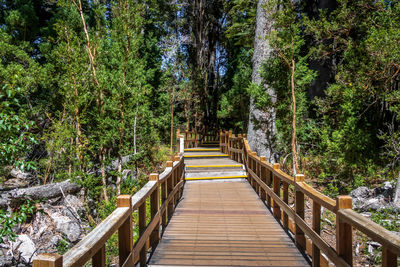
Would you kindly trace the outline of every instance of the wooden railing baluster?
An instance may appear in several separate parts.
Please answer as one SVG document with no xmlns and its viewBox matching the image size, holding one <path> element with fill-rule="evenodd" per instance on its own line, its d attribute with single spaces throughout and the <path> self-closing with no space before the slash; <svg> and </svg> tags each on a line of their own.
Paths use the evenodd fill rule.
<svg viewBox="0 0 400 267">
<path fill-rule="evenodd" d="M 283 192 L 283 201 L 287 204 L 288 204 L 289 196 L 289 184 L 287 182 L 283 181 L 282 182 L 283 188 L 282 186 Z M 287 230 L 289 226 L 288 215 L 284 210 L 283 213 L 283 226 L 285 230 Z"/>
<path fill-rule="evenodd" d="M 397 255 L 391 252 L 387 247 L 383 246 L 382 249 L 382 267 L 393 267 L 398 266 L 397 263 Z"/>
<path fill-rule="evenodd" d="M 279 197 L 280 197 L 280 180 L 278 176 L 273 174 L 273 190 L 275 194 Z M 273 201 L 273 213 L 275 217 L 276 217 L 279 221 L 281 217 L 281 213 L 279 204 L 275 201 Z M 275 170 L 279 170 L 280 169 L 280 165 L 279 163 L 275 163 L 273 166 L 274 171 Z"/>
<path fill-rule="evenodd" d="M 129 255 L 133 250 L 133 230 L 132 215 L 130 215 L 125 221 L 118 230 L 119 253 L 119 260 L 121 266 L 124 262 L 125 262 Z M 130 209 L 130 214 L 132 213 L 132 200 L 131 202 L 132 197 L 129 195 L 121 195 L 117 197 L 117 208 L 120 207 L 129 207 Z"/>
<path fill-rule="evenodd" d="M 144 232 L 146 228 L 146 201 L 145 201 L 139 206 L 138 211 L 138 215 L 139 219 L 138 223 L 139 231 L 139 235 L 142 235 Z M 146 249 L 146 245 L 144 245 L 142 249 L 140 251 L 140 266 L 145 266 L 147 260 Z"/>
<path fill-rule="evenodd" d="M 167 199 L 168 195 L 167 190 L 167 180 L 165 180 L 161 182 L 161 203 L 164 204 Z M 168 216 L 168 212 L 166 209 L 161 215 L 161 219 L 162 231 L 164 231 L 167 226 Z M 168 164 L 167 162 L 167 167 L 169 167 Z M 171 160 L 170 162 L 172 162 Z"/>
<path fill-rule="evenodd" d="M 103 245 L 96 253 L 92 258 L 92 265 L 98 267 L 105 267 L 106 265 L 105 245 Z"/>
<path fill-rule="evenodd" d="M 336 251 L 339 256 L 343 257 L 346 262 L 350 265 L 352 265 L 352 254 L 353 249 L 352 242 L 353 238 L 352 233 L 352 226 L 341 219 L 339 214 L 336 217 Z M 338 211 L 341 209 L 352 209 L 352 198 L 349 196 L 337 196 L 336 206 Z"/>
<path fill-rule="evenodd" d="M 261 164 L 260 165 L 260 177 L 263 182 L 266 183 L 267 177 L 267 169 Z M 266 200 L 266 195 L 267 195 L 266 191 L 261 187 L 260 186 L 261 190 L 261 195 L 260 197 L 263 202 L 264 204 Z M 265 156 L 261 156 L 260 159 L 261 163 L 265 163 L 267 162 Z"/>
<path fill-rule="evenodd" d="M 321 205 L 314 200 L 313 199 L 312 220 L 312 227 L 315 232 L 319 235 L 320 235 L 321 214 Z M 312 243 L 312 266 L 315 267 L 319 267 L 320 265 L 320 250 L 317 245 L 313 241 Z"/>
<path fill-rule="evenodd" d="M 173 170 L 171 176 L 167 178 L 167 195 L 169 196 L 173 189 L 173 180 L 174 172 Z M 170 219 L 173 213 L 174 203 L 174 196 L 171 201 L 168 203 L 167 210 L 167 216 L 168 220 Z"/>
<path fill-rule="evenodd" d="M 156 173 L 152 173 L 154 174 L 150 174 L 149 180 L 151 181 L 155 181 L 157 182 L 157 186 L 155 190 L 152 193 L 150 197 L 150 203 L 151 219 L 153 220 L 157 214 L 159 210 L 160 204 L 160 190 L 158 185 L 159 181 L 159 175 Z M 157 225 L 153 231 L 150 236 L 150 246 L 152 247 L 152 251 L 154 251 L 160 239 L 160 230 L 159 232 L 160 227 L 160 223 L 157 223 Z"/>
<path fill-rule="evenodd" d="M 304 220 L 305 210 L 304 193 L 300 190 L 298 188 L 298 183 L 303 183 L 304 181 L 304 175 L 302 174 L 296 174 L 295 177 L 296 186 L 295 189 L 295 211 L 298 216 L 303 220 Z M 300 249 L 305 250 L 306 248 L 306 243 L 304 233 L 303 231 L 298 224 L 296 224 L 295 229 L 295 240 L 296 244 Z"/>
</svg>

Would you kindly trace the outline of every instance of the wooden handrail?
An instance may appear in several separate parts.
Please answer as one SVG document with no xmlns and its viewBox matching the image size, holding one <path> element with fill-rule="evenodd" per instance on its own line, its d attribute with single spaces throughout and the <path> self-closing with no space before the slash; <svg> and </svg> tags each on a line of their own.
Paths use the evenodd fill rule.
<svg viewBox="0 0 400 267">
<path fill-rule="evenodd" d="M 183 134 L 184 138 L 185 147 L 183 148 L 190 148 L 197 147 L 203 143 L 204 142 L 209 142 L 213 144 L 218 145 L 218 142 L 220 142 L 219 133 L 217 132 L 197 133 L 199 132 L 186 130 L 182 133 L 181 131 L 178 132 Z"/>
<path fill-rule="evenodd" d="M 277 220 L 282 222 L 283 227 L 294 234 L 296 245 L 311 256 L 313 266 L 328 266 L 328 262 L 321 252 L 332 262 L 338 266 L 352 266 L 353 242 L 352 228 L 359 230 L 375 241 L 380 243 L 383 249 L 382 256 L 382 266 L 397 266 L 397 258 L 400 254 L 400 237 L 352 210 L 352 199 L 348 196 L 340 196 L 335 200 L 328 197 L 305 183 L 303 175 L 291 176 L 282 171 L 279 164 L 269 164 L 264 157 L 258 157 L 256 152 L 251 151 L 249 144 L 245 137 L 241 135 L 235 136 L 232 132 L 220 131 L 220 151 L 228 154 L 231 159 L 244 163 L 248 173 L 248 181 L 260 197 L 272 211 Z M 336 214 L 336 248 L 332 247 L 320 236 L 321 214 L 321 206 Z M 308 225 L 304 218 L 304 198 L 306 194 L 313 202 L 312 215 L 312 226 Z M 289 184 L 294 190 L 294 209 L 288 203 L 288 194 Z"/>
<path fill-rule="evenodd" d="M 55 254 L 42 254 L 37 256 L 33 262 L 33 267 L 42 267 L 83 266 L 88 260 L 92 259 L 93 266 L 105 266 L 105 245 L 107 241 L 114 233 L 118 231 L 119 246 L 119 258 L 120 266 L 134 266 L 139 262 L 141 266 L 145 266 L 147 259 L 147 253 L 150 247 L 153 252 L 161 237 L 160 226 L 165 229 L 182 194 L 182 190 L 184 183 L 184 158 L 181 156 L 175 156 L 173 161 L 167 162 L 167 167 L 161 175 L 155 174 L 151 174 L 148 181 L 137 193 L 132 196 L 122 195 L 117 198 L 117 208 L 103 221 L 98 225 L 76 245 L 65 253 L 63 256 Z M 135 210 L 138 210 L 139 228 L 139 237 L 135 244 L 133 244 L 133 232 L 132 215 Z M 146 200 L 150 198 L 150 221 L 146 226 Z"/>
</svg>

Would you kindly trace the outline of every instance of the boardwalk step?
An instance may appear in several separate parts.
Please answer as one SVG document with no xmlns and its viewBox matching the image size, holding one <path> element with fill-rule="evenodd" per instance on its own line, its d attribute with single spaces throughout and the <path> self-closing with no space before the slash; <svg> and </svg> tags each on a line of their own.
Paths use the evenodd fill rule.
<svg viewBox="0 0 400 267">
<path fill-rule="evenodd" d="M 201 146 L 205 147 L 209 147 L 218 148 L 219 147 L 219 143 L 202 143 Z"/>
<path fill-rule="evenodd" d="M 222 168 L 227 169 L 236 168 L 243 169 L 243 165 L 241 164 L 227 164 L 223 165 L 186 165 L 186 170 L 199 170 L 214 169 L 218 169 Z"/>
<path fill-rule="evenodd" d="M 211 172 L 213 171 L 203 172 L 197 172 L 189 173 L 191 172 L 186 173 L 185 178 L 187 180 L 203 180 L 224 179 L 245 178 L 247 178 L 247 174 L 244 170 L 240 171 L 235 171 L 229 170 L 227 171 L 217 171 Z"/>
<path fill-rule="evenodd" d="M 227 159 L 228 155 L 229 154 L 188 154 L 190 155 L 185 154 L 184 157 L 185 158 L 213 158 L 213 157 L 217 158 L 226 157 Z"/>
<path fill-rule="evenodd" d="M 225 179 L 239 179 L 246 178 L 249 176 L 245 175 L 236 175 L 232 176 L 215 176 L 197 177 L 188 177 L 184 179 L 189 181 L 192 180 L 208 180 Z"/>
<path fill-rule="evenodd" d="M 189 149 L 184 149 L 184 152 L 201 152 L 216 151 L 220 151 L 220 149 L 218 148 L 187 148 Z"/>
</svg>

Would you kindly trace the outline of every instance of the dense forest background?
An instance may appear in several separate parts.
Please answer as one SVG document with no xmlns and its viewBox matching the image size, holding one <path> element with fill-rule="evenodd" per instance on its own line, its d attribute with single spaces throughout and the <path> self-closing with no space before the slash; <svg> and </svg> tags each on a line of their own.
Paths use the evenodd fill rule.
<svg viewBox="0 0 400 267">
<path fill-rule="evenodd" d="M 70 179 L 85 189 L 85 199 L 95 199 L 99 206 L 114 207 L 115 197 L 122 193 L 133 193 L 147 174 L 160 168 L 160 164 L 170 157 L 176 129 L 204 131 L 224 129 L 239 133 L 247 133 L 253 150 L 268 153 L 269 160 L 279 162 L 291 173 L 303 173 L 332 197 L 363 185 L 371 187 L 387 181 L 395 181 L 400 172 L 400 89 L 400 3 L 393 1 L 342 0 L 306 1 L 196 0 L 119 0 L 111 1 L 91 0 L 0 0 L 0 183 L 11 180 L 13 169 L 33 176 L 28 186 L 45 184 Z M 104 214 L 98 214 L 99 220 L 109 212 L 106 207 Z"/>
</svg>

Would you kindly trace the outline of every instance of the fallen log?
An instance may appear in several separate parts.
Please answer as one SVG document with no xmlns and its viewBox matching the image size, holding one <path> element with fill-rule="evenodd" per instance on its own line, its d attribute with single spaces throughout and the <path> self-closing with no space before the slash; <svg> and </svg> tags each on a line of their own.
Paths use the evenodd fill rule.
<svg viewBox="0 0 400 267">
<path fill-rule="evenodd" d="M 80 191 L 81 187 L 74 183 L 72 183 L 68 180 L 62 182 L 26 188 L 21 188 L 12 190 L 7 192 L 0 195 L 0 207 L 3 208 L 9 206 L 14 207 L 20 203 L 23 200 L 28 198 L 32 200 L 46 199 L 50 199 L 62 196 L 64 192 L 64 194 L 72 194 Z"/>
</svg>

